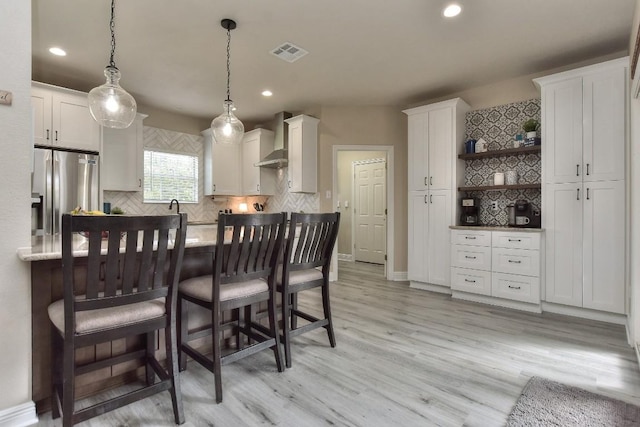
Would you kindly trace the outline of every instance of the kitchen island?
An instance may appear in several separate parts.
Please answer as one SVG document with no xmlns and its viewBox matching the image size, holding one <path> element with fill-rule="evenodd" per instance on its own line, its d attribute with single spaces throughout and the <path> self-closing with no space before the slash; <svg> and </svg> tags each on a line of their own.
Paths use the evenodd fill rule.
<svg viewBox="0 0 640 427">
<path fill-rule="evenodd" d="M 57 236 L 39 236 L 32 238 L 32 247 L 18 249 L 18 256 L 21 260 L 31 263 L 32 325 L 32 399 L 36 404 L 37 410 L 40 414 L 50 409 L 51 382 L 51 325 L 47 311 L 49 304 L 63 297 L 62 265 L 61 260 L 61 238 Z M 181 280 L 188 278 L 212 273 L 212 256 L 217 236 L 217 225 L 189 225 L 187 231 L 185 251 L 181 273 Z M 82 397 L 135 380 L 143 376 L 143 370 L 138 360 L 109 367 L 78 377 L 76 395 Z M 76 352 L 76 359 L 82 363 L 97 361 L 109 356 L 121 354 L 139 348 L 139 340 L 128 338 L 84 348 Z M 192 306 L 189 318 L 190 328 L 196 328 L 207 323 L 204 310 L 200 315 L 197 306 Z M 81 257 L 86 254 L 88 239 L 78 235 L 74 240 L 74 254 Z M 160 359 L 164 351 L 164 334 L 159 334 L 157 344 Z M 79 258 L 78 273 L 87 267 Z"/>
</svg>

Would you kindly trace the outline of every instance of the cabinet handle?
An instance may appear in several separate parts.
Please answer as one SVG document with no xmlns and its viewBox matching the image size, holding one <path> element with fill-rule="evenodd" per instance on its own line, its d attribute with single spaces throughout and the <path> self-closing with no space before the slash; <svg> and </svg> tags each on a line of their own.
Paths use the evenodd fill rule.
<svg viewBox="0 0 640 427">
<path fill-rule="evenodd" d="M 465 278 L 465 282 L 472 283 L 476 283 L 476 281 L 474 280 L 470 280 Z"/>
<path fill-rule="evenodd" d="M 433 185 L 432 182 L 432 176 L 430 176 L 429 179 L 429 185 Z"/>
<path fill-rule="evenodd" d="M 586 175 L 588 176 L 590 175 L 589 170 L 589 163 L 587 163 L 586 166 Z"/>
<path fill-rule="evenodd" d="M 520 286 L 516 286 L 508 285 L 508 288 L 518 290 L 522 289 L 521 288 Z"/>
<path fill-rule="evenodd" d="M 579 176 L 579 164 L 577 164 L 576 167 L 576 176 Z"/>
<path fill-rule="evenodd" d="M 137 180 L 139 181 L 139 183 L 138 187 L 141 188 L 142 186 L 141 187 L 142 181 L 142 179 Z"/>
<path fill-rule="evenodd" d="M 512 259 L 508 260 L 509 263 L 514 263 L 519 264 L 522 262 L 519 260 L 510 260 Z"/>
<path fill-rule="evenodd" d="M 216 189 L 216 184 L 213 184 L 213 190 L 215 193 Z"/>
<path fill-rule="evenodd" d="M 430 203 L 432 204 L 432 195 L 430 195 L 429 198 Z"/>
<path fill-rule="evenodd" d="M 477 238 L 474 236 L 465 236 L 465 239 L 471 240 L 475 240 Z"/>
<path fill-rule="evenodd" d="M 590 189 L 588 188 L 587 187 L 586 200 L 590 200 L 590 194 L 589 196 Z"/>
<path fill-rule="evenodd" d="M 50 131 L 48 128 L 46 131 L 46 140 L 49 140 L 50 138 Z"/>
<path fill-rule="evenodd" d="M 288 188 L 291 188 L 292 187 L 291 180 L 288 180 Z"/>
<path fill-rule="evenodd" d="M 260 192 L 260 184 L 257 184 L 257 191 Z"/>
<path fill-rule="evenodd" d="M 55 134 L 55 141 L 58 141 L 58 132 L 56 129 Z"/>
<path fill-rule="evenodd" d="M 580 190 L 578 187 L 577 192 L 577 199 L 575 200 L 580 200 Z"/>
<path fill-rule="evenodd" d="M 427 178 L 425 175 L 424 180 L 424 185 L 427 186 L 428 186 Z"/>
<path fill-rule="evenodd" d="M 428 203 L 427 199 L 427 195 L 425 195 L 424 198 L 424 203 L 427 204 Z"/>
<path fill-rule="evenodd" d="M 476 259 L 476 256 L 465 256 L 466 259 Z"/>
<path fill-rule="evenodd" d="M 521 239 L 513 239 L 509 238 L 508 241 L 511 242 L 521 242 Z"/>
</svg>

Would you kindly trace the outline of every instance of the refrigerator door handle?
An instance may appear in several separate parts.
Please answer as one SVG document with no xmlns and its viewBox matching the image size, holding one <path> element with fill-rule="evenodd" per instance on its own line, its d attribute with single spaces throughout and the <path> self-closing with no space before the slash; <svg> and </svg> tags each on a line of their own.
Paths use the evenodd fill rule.
<svg viewBox="0 0 640 427">
<path fill-rule="evenodd" d="M 56 151 L 52 151 L 52 168 L 51 177 L 53 185 L 48 188 L 52 192 L 51 199 L 51 216 L 53 221 L 51 235 L 58 235 L 61 231 L 60 215 L 59 210 L 61 201 L 60 162 L 60 153 Z"/>
</svg>

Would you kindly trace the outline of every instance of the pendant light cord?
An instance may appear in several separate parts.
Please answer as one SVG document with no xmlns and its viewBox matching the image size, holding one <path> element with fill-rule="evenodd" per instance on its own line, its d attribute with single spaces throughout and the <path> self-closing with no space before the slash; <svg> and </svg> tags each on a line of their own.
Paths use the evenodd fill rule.
<svg viewBox="0 0 640 427">
<path fill-rule="evenodd" d="M 109 67 L 118 69 L 115 65 L 114 58 L 116 45 L 115 38 L 115 0 L 111 0 L 111 16 L 110 23 L 111 43 L 111 47 Z"/>
<path fill-rule="evenodd" d="M 227 101 L 230 101 L 230 40 L 231 38 L 230 33 L 230 29 L 231 28 L 227 27 Z"/>
</svg>

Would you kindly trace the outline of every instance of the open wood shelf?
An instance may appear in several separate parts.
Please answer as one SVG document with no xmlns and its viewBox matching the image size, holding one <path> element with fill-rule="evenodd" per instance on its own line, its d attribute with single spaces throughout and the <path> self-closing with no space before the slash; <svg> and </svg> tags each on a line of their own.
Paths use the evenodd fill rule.
<svg viewBox="0 0 640 427">
<path fill-rule="evenodd" d="M 496 157 L 516 155 L 522 154 L 526 154 L 539 153 L 541 150 L 541 145 L 532 146 L 497 150 L 478 153 L 459 154 L 458 157 L 460 159 L 467 160 Z"/>
<path fill-rule="evenodd" d="M 458 191 L 469 191 L 504 190 L 517 189 L 515 190 L 526 189 L 541 189 L 541 183 L 535 184 L 527 184 L 505 185 L 500 185 L 478 186 L 458 187 Z"/>
</svg>

